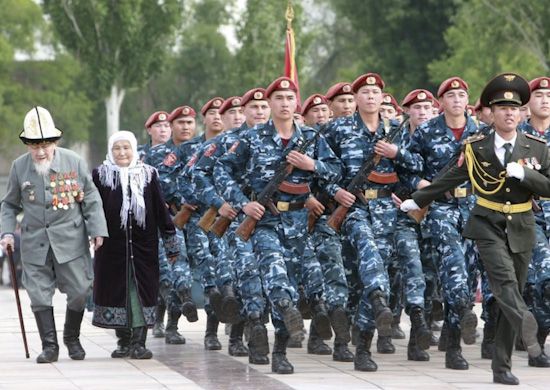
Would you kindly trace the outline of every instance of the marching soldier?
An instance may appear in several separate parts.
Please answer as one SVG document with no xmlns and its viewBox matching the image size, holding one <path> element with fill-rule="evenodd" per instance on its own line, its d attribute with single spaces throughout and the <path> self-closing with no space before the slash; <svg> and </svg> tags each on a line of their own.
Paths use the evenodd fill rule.
<svg viewBox="0 0 550 390">
<path fill-rule="evenodd" d="M 329 103 L 329 107 L 332 112 L 331 119 L 335 119 L 344 116 L 350 116 L 355 112 L 356 108 L 355 100 L 350 83 L 344 82 L 340 82 L 330 87 L 325 96 Z"/>
<path fill-rule="evenodd" d="M 244 123 L 245 119 L 243 113 L 243 109 L 241 103 L 241 97 L 237 96 L 232 96 L 234 97 L 227 98 L 219 109 L 219 113 L 221 116 L 225 131 L 234 128 L 238 128 Z"/>
<path fill-rule="evenodd" d="M 520 120 L 519 107 L 526 104 L 530 98 L 529 84 L 521 76 L 511 73 L 506 73 L 496 77 L 485 86 L 480 99 L 483 105 L 491 107 L 494 119 L 494 132 L 488 135 L 481 134 L 464 140 L 464 150 L 457 162 L 445 173 L 428 186 L 414 193 L 413 198 L 402 202 L 401 210 L 408 211 L 423 207 L 466 180 L 470 181 L 478 194 L 476 205 L 471 213 L 463 233 L 465 237 L 474 239 L 489 277 L 489 282 L 499 309 L 496 326 L 495 349 L 492 364 L 493 382 L 516 386 L 520 382 L 511 372 L 511 357 L 515 337 L 519 331 L 530 357 L 536 359 L 543 353 L 537 339 L 537 322 L 525 303 L 520 292 L 524 286 L 535 240 L 535 223 L 531 199 L 533 195 L 550 196 L 550 166 L 549 153 L 545 141 L 516 131 Z"/>
<path fill-rule="evenodd" d="M 401 114 L 401 109 L 398 104 L 396 100 L 392 95 L 388 93 L 383 94 L 382 102 L 380 106 L 380 115 L 382 119 L 392 120 L 396 120 Z"/>
<path fill-rule="evenodd" d="M 171 134 L 170 122 L 168 120 L 169 113 L 163 111 L 157 111 L 149 116 L 145 123 L 145 128 L 149 138 L 148 143 L 138 146 L 139 159 L 143 161 L 143 160 L 151 147 L 167 142 L 170 138 Z"/>
</svg>

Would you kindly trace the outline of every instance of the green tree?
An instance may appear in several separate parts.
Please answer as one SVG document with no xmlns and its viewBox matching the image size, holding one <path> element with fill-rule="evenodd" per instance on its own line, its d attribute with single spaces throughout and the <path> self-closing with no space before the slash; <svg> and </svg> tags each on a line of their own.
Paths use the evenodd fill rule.
<svg viewBox="0 0 550 390">
<path fill-rule="evenodd" d="M 142 86 L 151 76 L 160 71 L 167 53 L 171 50 L 175 35 L 175 29 L 182 16 L 182 0 L 151 1 L 147 0 L 121 0 L 117 1 L 103 0 L 44 0 L 44 10 L 51 18 L 56 34 L 64 48 L 77 58 L 86 68 L 98 94 L 104 98 L 106 113 L 108 136 L 119 129 L 119 112 L 127 89 Z"/>
</svg>

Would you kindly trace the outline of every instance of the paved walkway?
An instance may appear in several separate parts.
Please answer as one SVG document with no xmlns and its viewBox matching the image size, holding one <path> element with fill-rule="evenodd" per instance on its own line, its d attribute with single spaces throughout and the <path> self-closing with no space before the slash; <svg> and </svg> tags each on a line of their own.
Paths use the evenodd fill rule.
<svg viewBox="0 0 550 390">
<path fill-rule="evenodd" d="M 468 389 L 495 388 L 503 387 L 492 384 L 490 361 L 480 359 L 480 339 L 476 345 L 464 347 L 464 354 L 470 365 L 468 372 L 444 369 L 444 353 L 431 348 L 431 362 L 411 362 L 406 360 L 406 340 L 394 340 L 398 351 L 393 355 L 382 355 L 375 352 L 373 356 L 380 369 L 375 373 L 354 372 L 352 363 L 340 363 L 332 361 L 331 356 L 320 356 L 308 355 L 304 349 L 289 351 L 289 359 L 295 367 L 295 375 L 272 375 L 269 366 L 249 365 L 247 358 L 234 358 L 227 355 L 227 339 L 221 325 L 219 333 L 224 350 L 218 352 L 204 351 L 202 343 L 205 326 L 205 315 L 201 310 L 199 322 L 190 324 L 180 321 L 187 343 L 179 346 L 165 345 L 163 339 L 148 338 L 148 347 L 154 352 L 154 359 L 144 361 L 109 358 L 116 343 L 114 332 L 91 326 L 91 313 L 85 315 L 81 341 L 88 354 L 85 361 L 73 361 L 68 358 L 66 350 L 62 345 L 59 362 L 52 364 L 36 364 L 35 359 L 40 350 L 40 341 L 25 290 L 20 290 L 31 358 L 25 360 L 23 345 L 21 340 L 13 291 L 4 286 L 0 290 L 0 389 L 57 389 L 171 389 L 176 390 L 201 389 L 308 389 L 317 390 L 343 388 L 347 390 L 356 389 Z M 550 369 L 528 368 L 526 352 L 514 352 L 513 371 L 521 380 L 520 389 L 550 389 Z M 55 298 L 57 327 L 60 340 L 64 316 L 64 296 L 57 292 Z M 403 326 L 408 330 L 408 321 Z"/>
</svg>

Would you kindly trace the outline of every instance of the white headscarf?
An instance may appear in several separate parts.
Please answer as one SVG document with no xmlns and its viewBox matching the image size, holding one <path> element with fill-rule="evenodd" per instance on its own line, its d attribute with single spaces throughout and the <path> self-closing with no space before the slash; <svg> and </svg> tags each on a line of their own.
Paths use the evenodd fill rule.
<svg viewBox="0 0 550 390">
<path fill-rule="evenodd" d="M 113 134 L 108 141 L 108 151 L 106 159 L 99 168 L 99 177 L 102 184 L 109 187 L 114 190 L 120 184 L 123 196 L 122 205 L 120 212 L 121 224 L 121 228 L 126 229 L 129 211 L 131 210 L 137 223 L 140 227 L 145 228 L 145 218 L 146 212 L 144 198 L 144 191 L 145 187 L 151 180 L 154 168 L 144 164 L 138 160 L 137 140 L 132 132 L 122 130 Z M 121 167 L 116 164 L 112 152 L 113 145 L 117 142 L 122 140 L 130 142 L 133 153 L 132 159 L 128 167 Z"/>
</svg>

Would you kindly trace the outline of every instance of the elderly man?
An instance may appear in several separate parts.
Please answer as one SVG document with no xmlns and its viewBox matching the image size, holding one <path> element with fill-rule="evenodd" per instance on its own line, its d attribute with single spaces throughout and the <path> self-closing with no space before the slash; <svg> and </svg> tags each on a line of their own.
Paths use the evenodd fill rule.
<svg viewBox="0 0 550 390">
<path fill-rule="evenodd" d="M 35 316 L 42 343 L 42 352 L 37 358 L 37 363 L 50 363 L 58 360 L 59 349 L 52 305 L 52 299 L 56 286 L 67 295 L 67 305 L 63 339 L 72 360 L 83 360 L 86 354 L 79 341 L 80 328 L 87 296 L 90 292 L 93 276 L 88 239 L 90 235 L 95 250 L 99 248 L 108 234 L 100 197 L 92 181 L 85 162 L 75 153 L 56 146 L 63 133 L 56 128 L 49 112 L 41 107 L 35 107 L 26 114 L 20 139 L 27 145 L 28 152 L 15 160 L 11 166 L 7 191 L 1 206 L 1 244 L 4 249 L 8 246 L 13 247 L 17 213 L 24 212 L 21 233 L 21 252 L 23 267 L 23 281 L 31 301 L 31 307 Z"/>
</svg>

